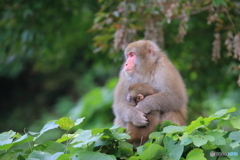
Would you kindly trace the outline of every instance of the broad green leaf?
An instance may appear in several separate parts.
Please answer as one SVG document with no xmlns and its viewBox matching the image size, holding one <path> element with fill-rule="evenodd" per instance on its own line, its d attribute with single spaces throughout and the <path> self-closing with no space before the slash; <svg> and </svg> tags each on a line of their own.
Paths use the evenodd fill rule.
<svg viewBox="0 0 240 160">
<path fill-rule="evenodd" d="M 139 157 L 137 156 L 132 156 L 127 160 L 139 160 Z"/>
<path fill-rule="evenodd" d="M 220 119 L 217 125 L 217 126 L 218 131 L 222 126 L 225 121 L 225 120 Z"/>
<path fill-rule="evenodd" d="M 73 157 L 74 155 L 73 154 L 62 154 L 62 155 L 60 155 L 57 159 L 57 160 L 73 160 Z M 76 159 L 77 159 L 77 156 Z M 76 156 L 76 155 L 75 155 Z"/>
<path fill-rule="evenodd" d="M 187 154 L 186 160 L 206 160 L 206 158 L 204 156 L 203 150 L 201 149 L 195 148 L 197 149 L 194 149 Z"/>
<path fill-rule="evenodd" d="M 219 117 L 219 118 L 228 113 L 235 112 L 236 110 L 236 109 L 234 106 L 233 108 L 227 109 L 223 109 L 218 111 L 212 115 L 208 117 Z"/>
<path fill-rule="evenodd" d="M 13 143 L 12 144 L 13 140 L 13 136 L 14 136 L 16 132 L 15 132 L 11 130 L 10 131 L 1 133 L 0 136 L 0 150 L 7 150 L 12 147 Z"/>
<path fill-rule="evenodd" d="M 236 132 L 232 132 L 230 133 L 228 138 L 232 140 L 233 140 L 230 145 L 233 149 L 239 146 L 240 146 L 240 132 L 238 131 L 234 131 Z"/>
<path fill-rule="evenodd" d="M 114 130 L 106 129 L 104 129 L 103 133 L 104 133 L 103 137 L 108 138 L 115 140 L 121 140 L 130 139 L 130 136 L 128 134 L 124 133 L 119 133 Z"/>
<path fill-rule="evenodd" d="M 88 151 L 84 152 L 81 152 L 78 154 L 79 160 L 115 160 L 117 159 L 113 156 L 108 155 L 103 153 L 95 152 Z"/>
<path fill-rule="evenodd" d="M 92 129 L 92 135 L 99 134 L 97 133 L 102 133 L 103 132 L 105 128 L 101 128 L 103 129 Z"/>
<path fill-rule="evenodd" d="M 155 144 L 151 144 L 147 149 L 143 151 L 143 153 L 138 157 L 141 159 L 147 159 L 145 160 L 150 159 L 148 160 L 153 159 L 160 159 L 163 155 L 167 154 L 166 153 L 165 147 L 164 149 L 162 146 Z"/>
<path fill-rule="evenodd" d="M 240 117 L 238 116 L 239 117 L 234 117 L 234 118 L 230 120 L 232 121 L 230 121 L 233 127 L 237 129 L 240 129 Z"/>
<path fill-rule="evenodd" d="M 172 134 L 176 133 L 180 133 L 184 132 L 184 126 L 168 126 L 163 129 L 163 133 Z"/>
<path fill-rule="evenodd" d="M 10 132 L 5 132 L 1 134 L 0 135 L 1 139 L 2 138 L 3 141 L 0 141 L 0 150 L 7 150 L 11 148 L 13 146 L 21 144 L 28 142 L 31 142 L 33 139 L 33 137 L 29 136 L 26 134 L 22 136 L 19 134 L 17 135 L 18 138 L 13 141 L 13 138 L 17 136 L 14 135 L 16 132 L 8 131 Z M 5 138 L 9 138 L 10 139 L 3 140 Z M 9 137 L 12 136 L 12 138 Z"/>
<path fill-rule="evenodd" d="M 213 121 L 220 118 L 216 117 L 207 117 L 209 118 L 204 118 L 203 121 L 205 126 L 207 126 Z"/>
<path fill-rule="evenodd" d="M 64 142 L 68 140 L 72 139 L 78 135 L 75 134 L 63 134 L 61 138 L 57 139 L 56 142 L 60 142 L 58 143 Z"/>
<path fill-rule="evenodd" d="M 97 134 L 99 135 L 95 135 L 89 139 L 84 141 L 84 142 L 77 143 L 77 144 L 72 147 L 76 147 L 75 148 L 81 147 L 86 144 L 98 141 L 102 135 L 103 134 Z"/>
<path fill-rule="evenodd" d="M 65 153 L 63 152 L 58 152 L 52 155 L 47 156 L 44 160 L 54 160 L 58 159 L 59 156 Z"/>
<path fill-rule="evenodd" d="M 86 118 L 84 117 L 82 118 L 80 118 L 75 121 L 74 125 L 76 126 L 80 124 L 82 122 L 84 122 L 82 121 Z"/>
<path fill-rule="evenodd" d="M 71 143 L 79 142 L 83 142 L 86 141 L 92 137 L 91 131 L 92 132 L 91 130 L 82 130 L 76 137 L 76 139 L 75 137 Z"/>
<path fill-rule="evenodd" d="M 64 118 L 61 118 L 55 122 L 55 123 L 59 125 L 60 128 L 64 130 L 68 130 L 72 128 L 74 125 L 75 127 L 74 121 L 71 119 L 67 117 L 62 117 Z"/>
<path fill-rule="evenodd" d="M 47 149 L 46 148 L 46 152 L 51 153 L 49 154 L 53 154 L 59 152 L 64 152 L 65 148 L 65 144 L 64 146 L 63 144 L 51 141 L 46 142 L 43 144 L 45 144 Z"/>
<path fill-rule="evenodd" d="M 166 150 L 168 159 L 180 159 L 181 156 L 183 152 L 184 146 L 180 144 L 181 142 L 179 141 L 177 142 L 168 137 L 165 137 L 163 141 L 164 142 L 164 146 Z"/>
<path fill-rule="evenodd" d="M 190 136 L 193 141 L 194 145 L 198 147 L 199 147 L 206 144 L 208 141 L 214 141 L 215 139 L 213 136 L 209 135 L 204 135 L 203 133 L 199 132 L 195 134 Z"/>
<path fill-rule="evenodd" d="M 33 150 L 33 152 L 29 154 L 28 159 L 33 158 L 40 160 L 46 160 L 46 159 L 47 156 L 51 156 L 51 154 L 46 152 L 39 151 Z"/>
<path fill-rule="evenodd" d="M 161 136 L 162 136 L 164 135 L 160 132 L 152 132 L 149 136 L 149 138 L 155 139 Z"/>
<path fill-rule="evenodd" d="M 224 136 L 223 138 L 224 134 L 224 133 L 217 131 L 211 131 L 207 132 L 207 135 L 210 135 L 214 137 L 214 141 L 210 142 L 214 145 L 218 145 L 216 146 L 221 145 L 225 145 L 226 143 Z"/>
<path fill-rule="evenodd" d="M 55 122 L 57 121 L 55 120 L 47 122 L 41 130 L 40 133 L 41 134 L 45 133 L 45 132 L 53 129 L 58 128 L 58 126 Z"/>
<path fill-rule="evenodd" d="M 11 139 L 11 138 L 17 133 L 11 130 L 10 131 L 1 133 L 0 136 L 0 142 L 3 141 Z"/>
<path fill-rule="evenodd" d="M 229 139 L 235 140 L 236 141 L 240 141 L 240 131 L 234 131 L 236 132 L 231 132 L 229 135 Z"/>
<path fill-rule="evenodd" d="M 189 143 L 192 143 L 192 139 L 189 137 L 184 137 L 181 141 L 181 145 L 185 145 L 184 146 L 191 144 Z"/>
<path fill-rule="evenodd" d="M 123 157 L 128 157 L 132 155 L 133 153 L 133 145 L 129 143 L 126 141 L 119 141 L 119 150 L 122 158 Z"/>
<path fill-rule="evenodd" d="M 0 150 L 7 150 L 13 146 L 13 143 L 5 141 L 3 141 L 2 145 L 0 141 Z"/>
<path fill-rule="evenodd" d="M 233 149 L 240 146 L 240 143 L 237 141 L 233 142 L 229 145 L 233 148 Z"/>
<path fill-rule="evenodd" d="M 36 133 L 32 132 L 31 131 L 31 135 L 33 133 L 36 135 L 38 136 L 34 137 L 34 141 L 37 139 L 43 134 L 48 131 L 59 127 L 57 126 L 59 125 L 55 124 L 56 120 L 52 120 L 54 121 L 50 121 L 45 124 L 41 130 L 38 135 Z"/>
<path fill-rule="evenodd" d="M 213 150 L 217 148 L 217 146 L 212 144 L 212 143 L 208 141 L 206 144 L 201 146 L 204 150 Z"/>
<path fill-rule="evenodd" d="M 204 122 L 203 117 L 198 117 L 198 119 L 194 121 L 192 121 L 190 125 L 186 127 L 185 128 L 184 130 L 189 134 L 193 132 L 195 130 L 201 127 L 202 127 Z"/>
</svg>

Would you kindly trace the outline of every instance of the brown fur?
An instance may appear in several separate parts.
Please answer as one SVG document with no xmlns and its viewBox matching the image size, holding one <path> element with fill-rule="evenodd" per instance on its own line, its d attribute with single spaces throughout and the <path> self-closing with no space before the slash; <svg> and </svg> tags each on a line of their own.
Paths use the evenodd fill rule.
<svg viewBox="0 0 240 160">
<path fill-rule="evenodd" d="M 160 117 L 161 117 L 160 111 L 151 111 L 151 112 L 146 114 L 146 118 L 148 119 L 148 125 L 144 127 L 140 127 L 133 125 L 133 123 L 132 122 L 128 122 L 126 128 L 126 132 L 130 134 L 131 139 L 127 140 L 131 143 L 136 147 L 140 145 L 145 143 L 148 139 L 149 134 L 153 132 L 158 124 L 162 121 Z M 135 107 L 138 102 L 143 100 L 145 97 L 156 93 L 156 91 L 150 86 L 144 83 L 135 83 L 130 85 L 128 90 L 129 90 L 130 103 Z"/>
<path fill-rule="evenodd" d="M 113 109 L 116 119 L 115 117 L 114 123 L 126 128 L 128 123 L 131 122 L 135 126 L 141 127 L 154 124 L 155 126 L 155 122 L 150 122 L 144 115 L 150 113 L 157 111 L 155 115 L 160 117 L 160 123 L 165 120 L 169 120 L 177 124 L 181 125 L 185 125 L 187 117 L 187 108 L 186 108 L 188 99 L 187 96 L 185 86 L 179 73 L 167 57 L 159 48 L 156 44 L 151 41 L 145 40 L 141 40 L 129 44 L 125 50 L 126 61 L 124 64 L 119 76 L 119 80 L 114 93 L 114 100 Z M 139 102 L 136 107 L 132 107 L 132 105 L 125 99 L 128 94 L 128 90 L 129 86 L 134 83 L 145 83 L 154 88 L 156 93 L 148 96 L 144 98 L 144 100 Z M 131 71 L 125 70 L 124 69 L 127 65 L 128 59 L 127 54 L 132 52 L 136 54 L 136 58 L 134 62 L 134 66 Z"/>
</svg>

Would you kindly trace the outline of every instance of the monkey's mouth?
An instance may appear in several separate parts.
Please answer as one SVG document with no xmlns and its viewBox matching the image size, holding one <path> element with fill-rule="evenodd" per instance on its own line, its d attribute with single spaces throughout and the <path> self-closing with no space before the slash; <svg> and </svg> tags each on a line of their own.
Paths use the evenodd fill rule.
<svg viewBox="0 0 240 160">
<path fill-rule="evenodd" d="M 134 73 L 133 69 L 129 69 L 125 71 L 125 74 L 129 75 L 129 76 L 133 74 Z"/>
<path fill-rule="evenodd" d="M 133 69 L 128 69 L 124 71 L 128 73 L 129 72 L 133 72 Z"/>
</svg>

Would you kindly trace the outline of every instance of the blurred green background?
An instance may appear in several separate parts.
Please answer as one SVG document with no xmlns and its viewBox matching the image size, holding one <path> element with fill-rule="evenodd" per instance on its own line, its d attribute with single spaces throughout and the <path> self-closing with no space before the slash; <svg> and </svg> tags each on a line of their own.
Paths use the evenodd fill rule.
<svg viewBox="0 0 240 160">
<path fill-rule="evenodd" d="M 1 16 L 0 26 L 0 133 L 11 129 L 22 133 L 25 129 L 38 132 L 47 121 L 66 116 L 73 118 L 85 117 L 84 123 L 79 126 L 85 129 L 97 127 L 110 127 L 114 118 L 111 107 L 113 99 L 113 89 L 117 82 L 117 76 L 123 62 L 123 51 L 117 47 L 113 47 L 117 40 L 116 31 L 123 26 L 135 31 L 135 38 L 125 34 L 121 35 L 127 37 L 129 41 L 133 39 L 140 39 L 144 37 L 144 31 L 151 22 L 145 21 L 150 19 L 162 29 L 164 41 L 162 48 L 180 72 L 186 84 L 189 97 L 189 122 L 200 116 L 207 116 L 223 108 L 237 107 L 239 114 L 240 104 L 240 90 L 237 82 L 239 73 L 239 60 L 227 55 L 227 50 L 224 44 L 228 31 L 233 31 L 235 36 L 240 31 L 240 6 L 238 2 L 225 0 L 215 1 L 202 0 L 198 7 L 191 1 L 180 1 L 178 7 L 184 3 L 191 3 L 190 7 L 183 7 L 172 13 L 177 16 L 173 17 L 170 24 L 159 10 L 159 4 L 157 0 L 148 2 L 144 0 L 135 2 L 129 1 L 101 1 L 91 0 L 51 1 L 10 0 L 1 2 L 0 9 Z M 221 39 L 221 58 L 216 62 L 212 61 L 212 51 L 215 32 L 223 35 Z M 189 17 L 183 26 L 182 36 L 184 36 L 181 43 L 177 37 L 181 21 L 177 17 L 182 14 L 181 10 L 185 10 Z M 218 13 L 218 18 L 211 24 L 207 24 L 208 15 Z M 200 10 L 208 5 L 214 7 L 215 11 Z M 196 10 L 202 11 L 193 15 L 192 13 Z M 144 13 L 137 9 L 144 8 Z M 227 17 L 231 17 L 232 23 Z"/>
</svg>

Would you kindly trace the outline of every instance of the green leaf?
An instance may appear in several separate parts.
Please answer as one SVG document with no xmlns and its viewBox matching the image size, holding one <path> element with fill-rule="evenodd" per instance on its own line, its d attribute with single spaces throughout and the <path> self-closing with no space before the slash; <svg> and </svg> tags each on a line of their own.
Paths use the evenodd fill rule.
<svg viewBox="0 0 240 160">
<path fill-rule="evenodd" d="M 149 159 L 155 159 L 153 158 L 157 159 L 160 159 L 165 153 L 166 155 L 166 151 L 165 148 L 162 147 L 162 146 L 155 144 L 151 144 L 147 149 L 143 151 L 143 153 L 138 157 L 141 159 L 147 160 L 147 159 L 151 160 Z"/>
<path fill-rule="evenodd" d="M 46 123 L 42 129 L 41 128 L 40 134 L 42 134 L 48 131 L 53 129 L 58 128 L 58 126 L 55 122 L 57 121 L 55 120 L 51 121 L 50 121 Z"/>
<path fill-rule="evenodd" d="M 48 153 L 53 154 L 59 152 L 64 152 L 65 148 L 65 144 L 64 146 L 63 144 L 51 141 L 46 142 L 44 143 L 46 146 L 46 152 L 50 152 Z"/>
<path fill-rule="evenodd" d="M 99 134 L 97 133 L 102 133 L 103 132 L 105 128 L 101 128 L 103 129 L 92 129 L 92 135 Z"/>
<path fill-rule="evenodd" d="M 81 147 L 86 144 L 98 141 L 100 138 L 101 136 L 102 138 L 102 134 L 97 134 L 99 135 L 95 135 L 88 139 L 83 142 L 79 143 L 77 143 L 77 144 L 72 147 L 76 147 L 75 148 Z"/>
<path fill-rule="evenodd" d="M 204 135 L 203 133 L 199 132 L 198 132 L 193 135 L 191 135 L 191 139 L 192 139 L 195 146 L 199 147 L 206 144 L 208 141 L 214 141 L 215 139 L 213 136 L 209 135 Z"/>
<path fill-rule="evenodd" d="M 0 136 L 0 142 L 3 141 L 11 139 L 11 138 L 17 133 L 11 130 L 10 131 L 1 133 Z"/>
<path fill-rule="evenodd" d="M 38 136 L 34 137 L 33 141 L 34 140 L 35 141 L 37 139 L 43 134 L 48 131 L 59 127 L 57 126 L 59 125 L 55 124 L 56 120 L 52 120 L 54 121 L 50 121 L 46 123 L 38 134 L 34 132 L 30 132 L 30 134 L 36 135 Z"/>
<path fill-rule="evenodd" d="M 79 133 L 78 134 L 76 137 L 76 139 L 75 137 L 71 143 L 79 142 L 83 142 L 86 141 L 92 137 L 91 131 L 92 132 L 91 130 L 83 130 Z"/>
<path fill-rule="evenodd" d="M 218 111 L 212 115 L 208 117 L 217 117 L 221 118 L 223 116 L 228 113 L 235 112 L 236 110 L 236 109 L 234 106 L 233 108 L 227 109 L 223 109 Z"/>
<path fill-rule="evenodd" d="M 22 136 L 21 135 L 16 133 L 17 132 L 9 131 L 8 132 L 4 132 L 0 134 L 0 150 L 7 150 L 11 148 L 13 146 L 14 146 L 28 142 L 32 141 L 33 139 L 33 137 L 29 136 L 26 134 Z M 19 137 L 18 138 L 13 141 L 13 140 L 15 137 Z"/>
<path fill-rule="evenodd" d="M 206 127 L 207 126 L 214 120 L 219 119 L 218 117 L 207 117 L 209 118 L 205 118 L 203 119 L 203 123 Z"/>
<path fill-rule="evenodd" d="M 203 126 L 203 121 L 204 123 L 203 117 L 198 117 L 198 119 L 194 121 L 192 121 L 190 125 L 186 127 L 185 128 L 184 130 L 189 134 L 193 132 L 195 130 Z"/>
<path fill-rule="evenodd" d="M 127 160 L 139 160 L 138 156 L 132 156 Z"/>
<path fill-rule="evenodd" d="M 168 137 L 165 137 L 163 141 L 164 142 L 164 146 L 166 150 L 168 159 L 180 159 L 181 156 L 183 152 L 184 146 L 180 144 L 182 143 L 179 141 L 177 142 Z"/>
<path fill-rule="evenodd" d="M 163 133 L 172 134 L 176 133 L 180 133 L 184 132 L 184 127 L 186 126 L 168 126 L 163 129 Z"/>
<path fill-rule="evenodd" d="M 126 141 L 119 141 L 119 150 L 121 154 L 121 157 L 128 157 L 132 155 L 133 153 L 133 145 L 129 143 Z"/>
<path fill-rule="evenodd" d="M 233 127 L 237 129 L 240 129 L 240 117 L 238 116 L 239 117 L 235 117 L 232 119 L 230 121 Z"/>
<path fill-rule="evenodd" d="M 228 138 L 232 140 L 234 141 L 229 145 L 233 148 L 233 149 L 239 146 L 240 146 L 240 132 L 238 131 L 234 131 L 236 132 L 232 132 L 230 133 Z"/>
<path fill-rule="evenodd" d="M 240 141 L 240 132 L 238 131 L 234 131 L 236 132 L 231 132 L 229 135 L 229 139 L 235 140 L 236 141 Z"/>
<path fill-rule="evenodd" d="M 206 160 L 206 158 L 204 156 L 203 150 L 201 149 L 195 148 L 197 149 L 194 149 L 188 153 L 187 158 L 186 156 L 186 160 Z"/>
<path fill-rule="evenodd" d="M 28 159 L 30 158 L 34 158 L 40 160 L 46 160 L 47 155 L 48 156 L 51 156 L 51 154 L 46 152 L 38 151 L 34 150 L 33 152 L 29 154 Z"/>
<path fill-rule="evenodd" d="M 93 152 L 88 151 L 84 152 L 80 152 L 78 155 L 79 160 L 98 160 L 96 159 L 103 160 L 115 160 L 117 159 L 113 156 L 112 156 L 105 154 L 97 152 Z"/>
<path fill-rule="evenodd" d="M 82 118 L 80 118 L 75 121 L 74 125 L 76 126 L 80 124 L 82 122 L 84 122 L 82 121 L 86 118 L 84 117 Z"/>
<path fill-rule="evenodd" d="M 189 143 L 192 143 L 192 139 L 189 137 L 184 137 L 181 141 L 181 145 L 185 145 L 184 146 L 191 144 Z"/>
<path fill-rule="evenodd" d="M 52 155 L 47 156 L 44 160 L 54 160 L 58 159 L 59 156 L 65 153 L 63 152 L 58 152 Z"/>
<path fill-rule="evenodd" d="M 61 129 L 66 130 L 70 130 L 74 125 L 75 127 L 74 121 L 71 119 L 67 117 L 62 117 L 64 118 L 61 118 L 54 123 L 58 124 Z"/>
<path fill-rule="evenodd" d="M 154 139 L 158 138 L 159 137 L 164 135 L 160 132 L 152 132 L 149 136 L 149 138 Z"/>
<path fill-rule="evenodd" d="M 64 154 L 60 155 L 57 159 L 58 160 L 74 160 L 74 158 L 77 160 L 77 159 L 76 155 L 70 154 Z"/>
<path fill-rule="evenodd" d="M 205 145 L 202 145 L 202 148 L 205 150 L 213 150 L 217 148 L 217 146 L 212 144 L 212 143 L 208 141 Z"/>
<path fill-rule="evenodd" d="M 130 136 L 128 134 L 124 133 L 119 133 L 114 130 L 116 129 L 110 129 L 112 130 L 105 128 L 107 129 L 104 129 L 103 133 L 105 134 L 103 135 L 106 139 L 107 138 L 115 140 L 121 140 L 130 139 Z"/>
<path fill-rule="evenodd" d="M 224 133 L 217 131 L 211 131 L 207 132 L 207 135 L 210 135 L 214 137 L 214 141 L 210 142 L 214 145 L 218 145 L 216 146 L 221 145 L 226 145 L 226 141 L 224 137 L 223 138 L 224 134 Z"/>
<path fill-rule="evenodd" d="M 58 143 L 64 142 L 68 140 L 72 139 L 78 135 L 75 134 L 63 134 L 61 138 L 57 139 L 56 142 L 60 142 Z"/>
</svg>

